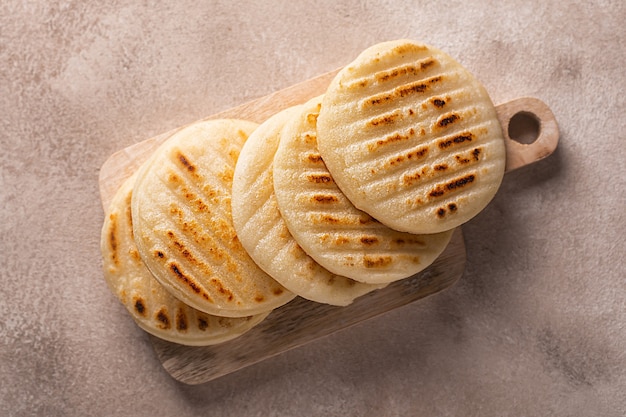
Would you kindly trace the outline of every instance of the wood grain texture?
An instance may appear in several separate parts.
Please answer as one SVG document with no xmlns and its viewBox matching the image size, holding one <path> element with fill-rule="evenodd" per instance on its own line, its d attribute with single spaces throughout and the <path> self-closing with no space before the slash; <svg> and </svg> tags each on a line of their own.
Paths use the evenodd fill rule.
<svg viewBox="0 0 626 417">
<path fill-rule="evenodd" d="M 466 258 L 462 231 L 458 228 L 447 248 L 433 264 L 417 275 L 392 284 L 385 288 L 363 296 L 347 307 L 336 307 L 312 302 L 299 298 L 276 310 L 263 322 L 249 332 L 234 340 L 217 346 L 201 347 L 189 347 L 169 342 L 150 336 L 156 353 L 164 368 L 173 378 L 188 384 L 200 384 L 214 379 L 382 314 L 443 290 L 451 286 L 462 276 Z M 553 152 L 558 143 L 558 126 L 549 108 L 539 100 L 532 98 L 522 98 L 495 107 L 504 132 L 507 151 L 507 172 L 539 160 Z M 260 123 L 279 111 L 324 93 L 338 69 L 225 111 L 210 116 L 203 120 L 223 118 L 241 118 Z M 102 166 L 99 179 L 102 204 L 106 209 L 117 189 L 175 129 L 131 146 L 113 154 Z M 508 136 L 508 125 L 512 117 L 520 112 L 530 114 L 539 123 L 540 129 L 538 139 L 530 144 L 521 144 Z"/>
<path fill-rule="evenodd" d="M 506 164 L 505 171 L 508 172 L 529 164 L 540 160 L 552 154 L 558 145 L 559 135 L 559 131 L 557 122 L 552 112 L 546 104 L 536 98 L 524 97 L 496 106 L 497 114 L 505 136 L 506 152 Z M 510 137 L 509 125 L 514 116 L 519 114 L 527 116 L 536 122 L 538 126 L 538 137 L 532 142 L 527 144 L 518 142 Z"/>
</svg>

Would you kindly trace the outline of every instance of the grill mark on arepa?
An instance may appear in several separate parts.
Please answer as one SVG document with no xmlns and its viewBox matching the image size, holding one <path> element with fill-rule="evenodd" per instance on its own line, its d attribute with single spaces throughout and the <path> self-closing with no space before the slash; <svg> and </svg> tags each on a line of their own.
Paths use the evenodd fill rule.
<svg viewBox="0 0 626 417">
<path fill-rule="evenodd" d="M 197 328 L 201 331 L 206 331 L 209 327 L 209 321 L 210 323 L 209 317 L 203 314 L 202 315 L 198 315 L 197 320 Z"/>
<path fill-rule="evenodd" d="M 202 184 L 189 178 L 184 171 L 178 170 L 174 172 L 170 170 L 166 178 L 162 180 L 164 184 L 170 191 L 179 203 L 186 205 L 190 208 L 193 208 L 195 213 L 201 213 L 210 214 L 209 206 L 213 207 L 217 213 L 224 215 L 224 209 L 230 210 L 230 207 L 224 207 L 222 202 L 228 195 L 223 184 L 210 184 L 206 182 Z M 207 203 L 205 199 L 211 200 L 211 204 Z"/>
<path fill-rule="evenodd" d="M 417 45 L 410 45 L 406 44 L 391 50 L 378 51 L 374 57 L 370 57 L 366 60 L 361 59 L 357 66 L 360 73 L 371 73 L 388 69 L 388 63 L 390 60 L 401 65 L 415 62 L 416 56 L 417 54 L 418 59 L 431 57 L 433 54 L 428 48 L 424 47 L 417 49 Z M 354 71 L 355 67 L 350 66 L 346 68 L 349 73 Z M 381 65 L 381 61 L 385 63 Z"/>
<path fill-rule="evenodd" d="M 171 217 L 172 222 L 170 224 L 171 227 L 176 227 L 188 238 L 193 240 L 197 245 L 202 246 L 209 244 L 214 245 L 214 236 L 207 234 L 209 230 L 201 226 L 195 218 L 186 214 L 186 207 L 182 206 L 178 206 L 173 203 L 170 206 L 169 214 Z"/>
<path fill-rule="evenodd" d="M 421 111 L 439 109 L 429 100 L 435 97 L 442 97 L 450 99 L 457 93 L 461 99 L 466 94 L 458 84 L 464 75 L 458 70 L 437 72 L 421 79 L 411 80 L 382 92 L 368 94 L 364 91 L 360 94 L 353 94 L 351 98 L 346 97 L 345 106 L 352 108 L 356 107 L 363 117 L 374 117 L 376 113 L 402 108 L 411 109 L 416 116 Z"/>
<path fill-rule="evenodd" d="M 302 161 L 307 164 L 312 164 L 316 165 L 323 164 L 323 160 L 321 156 L 318 152 L 308 152 L 302 155 L 301 154 Z"/>
<path fill-rule="evenodd" d="M 212 163 L 206 166 L 200 167 L 193 165 L 189 158 L 186 157 L 187 162 L 195 168 L 190 171 L 180 160 L 174 157 L 171 161 L 168 180 L 173 180 L 177 179 L 180 185 L 194 189 L 196 194 L 212 199 L 221 198 L 230 195 L 232 184 L 232 176 L 234 172 L 234 167 L 233 163 L 222 156 L 223 150 L 218 149 L 208 143 L 206 145 L 206 152 L 210 152 L 212 156 Z M 217 208 L 223 207 L 221 204 L 216 204 Z M 230 205 L 224 207 L 230 209 Z M 174 180 L 172 184 L 177 184 Z"/>
<path fill-rule="evenodd" d="M 425 241 L 419 236 L 397 231 L 390 229 L 375 220 L 368 227 L 364 228 L 356 228 L 349 230 L 335 230 L 324 233 L 329 236 L 325 238 L 336 241 L 341 239 L 343 243 L 357 243 L 361 248 L 365 248 L 369 250 L 374 249 L 379 252 L 371 243 L 373 243 L 373 239 L 377 239 L 376 243 L 378 246 L 393 249 L 395 253 L 411 253 L 412 250 L 425 247 Z"/>
<path fill-rule="evenodd" d="M 365 259 L 370 264 L 370 268 L 390 267 L 403 259 L 407 259 L 419 262 L 419 254 L 429 249 L 422 240 L 416 239 L 411 235 L 400 232 L 390 233 L 388 229 L 379 224 L 378 228 L 368 231 L 372 234 L 365 234 L 357 229 L 351 229 L 339 231 L 330 231 L 320 232 L 315 235 L 320 245 L 329 248 L 325 256 L 340 259 L 343 264 L 354 266 L 358 264 L 363 264 Z M 380 261 L 382 257 L 386 262 Z"/>
<path fill-rule="evenodd" d="M 456 109 L 439 116 L 431 128 L 432 135 L 440 135 L 442 131 L 447 131 L 452 128 L 453 129 L 458 126 L 459 129 L 467 129 L 467 125 L 471 126 L 476 124 L 476 117 L 479 113 L 477 107 L 470 105 L 465 107 Z"/>
<path fill-rule="evenodd" d="M 470 130 L 456 135 L 452 137 L 441 140 L 436 144 L 440 149 L 444 150 L 450 147 L 467 142 L 471 142 L 475 140 L 474 134 Z"/>
<path fill-rule="evenodd" d="M 212 214 L 209 206 L 199 194 L 190 189 L 185 185 L 174 175 L 170 175 L 168 179 L 170 183 L 178 183 L 179 192 L 175 193 L 178 202 L 193 211 L 197 215 L 201 214 L 208 215 Z"/>
<path fill-rule="evenodd" d="M 175 321 L 177 331 L 181 332 L 182 333 L 186 333 L 188 329 L 189 325 L 189 323 L 187 315 L 184 310 L 184 309 L 179 308 L 176 312 Z"/>
<path fill-rule="evenodd" d="M 380 148 L 386 145 L 401 142 L 405 142 L 411 140 L 415 136 L 416 132 L 414 128 L 410 128 L 409 130 L 401 133 L 396 131 L 395 133 L 391 134 L 379 139 L 372 143 L 367 143 L 367 148 L 370 153 L 377 151 Z"/>
<path fill-rule="evenodd" d="M 437 108 L 441 109 L 442 108 L 446 105 L 446 100 L 437 97 L 431 99 L 431 103 Z"/>
<path fill-rule="evenodd" d="M 218 323 L 221 328 L 227 329 L 233 326 L 233 321 L 225 317 L 217 317 L 217 319 Z"/>
<path fill-rule="evenodd" d="M 234 294 L 229 289 L 225 287 L 223 282 L 216 278 L 211 278 L 209 281 L 212 286 L 216 289 L 218 293 L 222 295 L 225 299 L 229 301 L 233 301 L 234 299 Z"/>
<path fill-rule="evenodd" d="M 195 173 L 196 169 L 196 166 L 192 163 L 188 157 L 183 154 L 180 150 L 176 150 L 175 153 L 175 161 L 179 164 L 187 171 L 190 173 Z"/>
<path fill-rule="evenodd" d="M 437 185 L 436 187 L 432 188 L 428 195 L 430 197 L 437 198 L 451 194 L 459 191 L 470 185 L 475 181 L 476 181 L 477 175 L 476 173 L 472 173 L 454 179 L 445 183 Z"/>
<path fill-rule="evenodd" d="M 167 330 L 171 328 L 171 322 L 167 309 L 163 307 L 156 312 L 154 317 L 157 322 L 156 326 L 164 330 Z"/>
<path fill-rule="evenodd" d="M 366 126 L 370 127 L 384 126 L 393 124 L 402 119 L 404 113 L 398 110 L 396 110 L 390 113 L 384 114 L 382 116 L 378 116 L 368 121 L 367 122 Z"/>
<path fill-rule="evenodd" d="M 308 173 L 306 176 L 307 180 L 311 183 L 316 184 L 333 184 L 334 182 L 332 176 L 327 172 L 316 172 L 312 173 Z"/>
<path fill-rule="evenodd" d="M 449 203 L 442 206 L 441 206 L 436 210 L 436 214 L 438 218 L 443 218 L 448 214 L 452 214 L 458 211 L 458 207 L 457 203 Z"/>
<path fill-rule="evenodd" d="M 399 62 L 404 62 L 403 59 L 410 60 L 414 59 L 414 55 L 429 56 L 433 53 L 424 45 L 418 45 L 410 43 L 406 43 L 397 46 L 392 49 L 377 51 L 375 55 L 359 61 L 358 67 L 368 72 L 376 71 L 373 69 L 379 67 L 379 64 L 382 60 L 385 64 L 390 61 Z M 354 67 L 349 67 L 348 70 L 354 70 Z"/>
<path fill-rule="evenodd" d="M 317 143 L 317 138 L 315 132 L 305 132 L 305 133 L 300 134 L 298 139 L 303 142 L 310 145 L 316 145 Z"/>
<path fill-rule="evenodd" d="M 427 69 L 439 63 L 437 60 L 431 57 L 429 57 L 412 65 L 411 64 L 376 73 L 375 77 L 378 82 L 384 82 L 395 79 L 404 75 L 414 75 Z"/>
<path fill-rule="evenodd" d="M 438 162 L 434 162 L 428 165 L 424 165 L 406 173 L 405 172 L 401 179 L 403 185 L 411 185 L 421 180 L 420 186 L 424 187 L 437 180 L 441 180 L 442 176 L 447 175 L 459 175 L 471 165 L 478 162 L 480 158 L 482 148 L 478 147 L 472 150 L 467 154 L 455 154 L 453 158 L 447 157 Z"/>
<path fill-rule="evenodd" d="M 348 229 L 343 232 L 333 232 L 333 236 L 326 232 L 322 233 L 318 233 L 318 240 L 324 244 L 330 243 L 335 245 L 338 247 L 343 246 L 347 246 L 352 250 L 370 249 L 379 246 L 381 240 L 379 236 L 375 234 L 363 234 L 363 232 L 357 229 Z"/>
<path fill-rule="evenodd" d="M 134 238 L 133 226 L 132 213 L 131 205 L 132 195 L 132 189 L 127 195 L 125 201 L 125 206 L 126 222 L 130 239 L 133 240 Z"/>
<path fill-rule="evenodd" d="M 469 152 L 463 155 L 459 154 L 454 155 L 456 162 L 464 165 L 477 162 L 481 159 L 482 152 L 482 147 L 476 147 Z"/>
<path fill-rule="evenodd" d="M 373 86 L 378 86 L 383 83 L 399 80 L 397 78 L 416 76 L 416 75 L 434 67 L 439 63 L 434 57 L 427 57 L 420 60 L 401 63 L 393 68 L 380 70 L 366 76 L 353 79 L 343 85 L 347 90 L 351 90 L 370 87 Z"/>
<path fill-rule="evenodd" d="M 312 228 L 320 228 L 327 229 L 330 224 L 334 227 L 348 228 L 361 227 L 376 220 L 354 213 L 324 211 L 320 212 L 310 211 L 305 214 L 307 219 L 310 223 Z"/>
<path fill-rule="evenodd" d="M 365 109 L 369 107 L 376 106 L 394 101 L 403 98 L 427 92 L 436 84 L 440 84 L 444 79 L 444 75 L 438 75 L 424 80 L 420 80 L 399 86 L 390 91 L 373 95 L 361 100 L 361 108 Z"/>
<path fill-rule="evenodd" d="M 109 216 L 108 241 L 109 246 L 111 251 L 110 254 L 111 259 L 114 265 L 119 266 L 119 258 L 117 250 L 118 248 L 117 225 L 117 214 L 112 212 Z"/>
<path fill-rule="evenodd" d="M 311 203 L 318 204 L 327 204 L 336 203 L 340 200 L 334 195 L 330 194 L 315 194 L 315 195 L 311 197 Z"/>
<path fill-rule="evenodd" d="M 421 264 L 420 256 L 415 253 L 404 253 L 400 254 L 396 253 L 389 254 L 384 252 L 372 254 L 365 254 L 356 252 L 353 254 L 341 254 L 341 263 L 345 266 L 352 267 L 360 265 L 366 269 L 370 274 L 384 273 L 399 263 L 402 263 L 406 261 L 416 264 Z"/>
<path fill-rule="evenodd" d="M 455 123 L 459 121 L 462 121 L 462 117 L 459 114 L 455 113 L 449 113 L 449 114 L 441 116 L 437 121 L 435 125 L 436 127 L 441 128 L 447 127 L 449 125 L 453 123 Z"/>
<path fill-rule="evenodd" d="M 272 290 L 272 294 L 273 294 L 278 297 L 284 293 L 285 291 L 285 290 L 277 281 L 276 284 Z"/>
<path fill-rule="evenodd" d="M 410 207 L 420 207 L 420 210 L 426 210 L 432 207 L 434 207 L 432 211 L 436 214 L 437 210 L 448 205 L 450 202 L 455 203 L 458 198 L 461 197 L 465 198 L 468 194 L 448 193 L 448 195 L 439 197 L 431 197 L 427 194 L 434 189 L 433 188 L 421 187 L 418 189 L 414 189 L 412 193 L 407 191 L 408 189 L 391 197 L 389 202 L 395 204 L 404 204 Z M 472 190 L 466 190 L 469 194 L 478 193 L 484 188 L 488 186 L 476 179 L 471 183 Z M 459 204 L 456 204 L 456 208 L 458 209 Z"/>
<path fill-rule="evenodd" d="M 421 194 L 421 193 L 430 195 L 433 190 L 437 189 L 444 184 L 457 182 L 462 177 L 470 175 L 474 175 L 474 179 L 465 182 L 473 182 L 478 174 L 474 171 L 468 171 L 468 167 L 462 166 L 458 169 L 450 169 L 450 165 L 442 163 L 431 166 L 427 166 L 406 174 L 403 176 L 402 181 L 407 185 L 400 194 L 407 193 Z M 459 187 L 449 186 L 451 187 L 443 186 L 447 189 L 453 189 Z M 419 182 L 419 186 L 411 186 L 414 184 Z M 435 195 L 431 195 L 433 198 Z"/>
<path fill-rule="evenodd" d="M 178 263 L 174 261 L 170 261 L 168 267 L 169 271 L 170 271 L 174 274 L 175 278 L 185 286 L 192 290 L 192 292 L 200 296 L 209 302 L 213 302 L 213 300 L 200 284 L 197 283 L 193 278 L 189 276 L 184 273 L 181 267 Z"/>
<path fill-rule="evenodd" d="M 430 52 L 428 47 L 424 45 L 420 45 L 412 43 L 403 43 L 403 44 L 396 46 L 390 50 L 389 54 L 399 56 L 405 55 L 409 53 L 413 53 Z"/>
<path fill-rule="evenodd" d="M 147 313 L 147 309 L 145 300 L 141 297 L 136 295 L 133 298 L 133 308 L 136 313 L 143 317 L 146 317 Z"/>
<path fill-rule="evenodd" d="M 410 149 L 401 154 L 393 156 L 386 161 L 385 167 L 391 167 L 405 163 L 414 163 L 419 160 L 424 158 L 428 155 L 429 151 L 429 146 L 422 146 L 416 149 Z"/>
<path fill-rule="evenodd" d="M 187 246 L 183 243 L 180 240 L 173 231 L 169 230 L 166 234 L 169 239 L 169 245 L 168 245 L 171 249 L 175 249 L 179 253 L 190 263 L 198 267 L 202 267 L 202 263 L 196 259 Z M 197 249 L 196 247 L 192 249 Z"/>
<path fill-rule="evenodd" d="M 389 255 L 377 255 L 373 256 L 365 255 L 363 258 L 363 264 L 367 269 L 374 268 L 381 268 L 388 267 L 393 261 L 393 257 Z"/>
<path fill-rule="evenodd" d="M 324 210 L 328 212 L 342 211 L 345 210 L 351 206 L 351 204 L 347 198 L 339 189 L 336 185 L 331 187 L 321 186 L 323 187 L 308 187 L 304 188 L 295 195 L 295 201 L 301 204 L 303 210 Z"/>
<path fill-rule="evenodd" d="M 436 149 L 438 149 L 440 154 L 444 154 L 448 155 L 452 154 L 451 149 L 456 149 L 456 153 L 476 145 L 477 147 L 477 143 L 484 143 L 492 140 L 489 129 L 491 127 L 485 123 L 480 124 L 472 124 L 463 126 L 459 126 L 459 130 L 449 132 L 446 136 L 436 136 L 430 139 L 434 144 Z"/>
<path fill-rule="evenodd" d="M 363 237 L 359 238 L 359 242 L 367 246 L 371 246 L 376 244 L 379 243 L 379 238 L 376 236 L 361 236 Z"/>
</svg>

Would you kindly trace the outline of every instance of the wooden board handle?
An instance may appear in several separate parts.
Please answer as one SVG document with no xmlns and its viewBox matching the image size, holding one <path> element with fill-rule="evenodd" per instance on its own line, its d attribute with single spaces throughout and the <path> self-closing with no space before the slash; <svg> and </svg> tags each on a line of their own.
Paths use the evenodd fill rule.
<svg viewBox="0 0 626 417">
<path fill-rule="evenodd" d="M 528 97 L 524 97 L 496 106 L 498 117 L 504 133 L 506 149 L 506 173 L 521 167 L 538 161 L 553 153 L 558 144 L 559 136 L 559 130 L 555 117 L 547 105 L 539 99 Z M 537 138 L 532 142 L 527 144 L 510 137 L 513 118 L 520 118 L 526 130 L 532 130 L 534 124 L 537 128 Z"/>
</svg>

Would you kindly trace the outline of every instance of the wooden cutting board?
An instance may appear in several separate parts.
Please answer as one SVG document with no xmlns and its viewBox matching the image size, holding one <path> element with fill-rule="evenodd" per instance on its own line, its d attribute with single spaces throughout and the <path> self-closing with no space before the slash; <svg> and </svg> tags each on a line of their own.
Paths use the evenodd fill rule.
<svg viewBox="0 0 626 417">
<path fill-rule="evenodd" d="M 204 347 L 190 347 L 169 342 L 150 336 L 153 345 L 158 358 L 167 372 L 175 379 L 188 384 L 200 384 L 214 379 L 288 350 L 297 347 L 438 292 L 453 285 L 462 275 L 465 267 L 466 253 L 461 228 L 454 233 L 449 246 L 432 265 L 417 275 L 392 284 L 385 288 L 363 296 L 347 307 L 337 307 L 312 302 L 299 298 L 274 311 L 261 323 L 241 337 L 219 345 Z M 507 153 L 506 172 L 540 160 L 551 154 L 557 147 L 559 135 L 557 123 L 550 109 L 542 101 L 532 98 L 521 98 L 495 107 L 504 130 Z M 239 118 L 261 123 L 275 113 L 290 106 L 302 103 L 324 92 L 338 70 L 336 70 L 206 118 L 205 120 L 221 118 Z M 99 182 L 102 205 L 106 209 L 117 189 L 173 131 L 171 131 L 136 144 L 116 152 L 103 165 L 100 172 Z M 523 144 L 509 138 L 509 123 L 513 117 L 526 118 L 530 129 L 534 123 L 538 129 L 536 138 L 533 143 Z"/>
</svg>

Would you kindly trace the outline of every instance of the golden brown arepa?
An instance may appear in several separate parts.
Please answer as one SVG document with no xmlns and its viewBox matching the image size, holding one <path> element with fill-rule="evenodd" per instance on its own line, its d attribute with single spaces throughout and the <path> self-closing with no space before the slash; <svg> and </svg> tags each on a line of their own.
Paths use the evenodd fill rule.
<svg viewBox="0 0 626 417">
<path fill-rule="evenodd" d="M 101 238 L 101 247 L 103 258 L 103 267 L 105 280 L 112 292 L 126 308 L 139 327 L 151 334 L 165 340 L 191 346 L 201 346 L 217 344 L 238 337 L 262 321 L 269 313 L 262 313 L 257 315 L 238 318 L 221 317 L 207 314 L 188 306 L 171 295 L 152 275 L 139 256 L 133 237 L 131 206 L 131 198 L 135 176 L 133 175 L 123 183 L 113 198 L 105 217 Z"/>
<path fill-rule="evenodd" d="M 438 49 L 408 40 L 398 40 L 379 44 L 365 50 L 350 64 L 341 70 L 331 83 L 324 97 L 317 125 L 319 150 L 336 183 L 355 206 L 392 228 L 412 233 L 434 233 L 449 230 L 466 222 L 483 209 L 495 195 L 504 174 L 505 152 L 503 136 L 493 103 L 480 82 L 458 62 Z"/>
<path fill-rule="evenodd" d="M 234 168 L 241 149 L 248 136 L 258 125 L 249 121 L 220 119 L 195 123 L 176 132 L 164 142 L 138 172 L 132 199 L 133 230 L 138 250 L 142 258 L 157 280 L 174 296 L 192 307 L 210 314 L 231 317 L 244 317 L 269 311 L 288 302 L 295 296 L 257 266 L 240 243 L 232 223 L 231 210 L 231 191 Z"/>
</svg>

